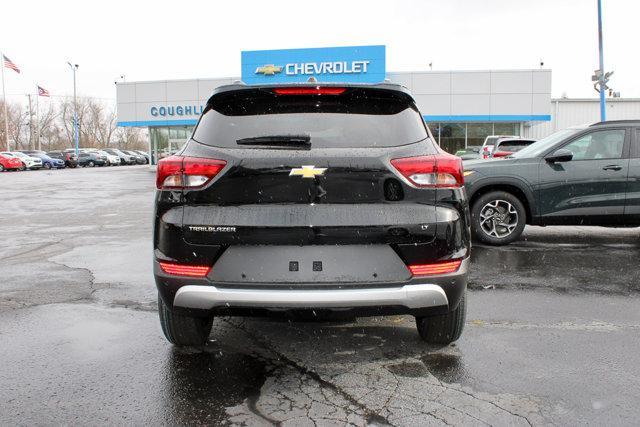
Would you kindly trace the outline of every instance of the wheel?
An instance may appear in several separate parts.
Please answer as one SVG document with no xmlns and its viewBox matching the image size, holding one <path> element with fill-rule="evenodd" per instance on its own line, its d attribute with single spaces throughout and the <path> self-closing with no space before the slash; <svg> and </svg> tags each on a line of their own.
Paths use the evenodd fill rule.
<svg viewBox="0 0 640 427">
<path fill-rule="evenodd" d="M 25 164 L 23 162 L 21 166 L 19 169 L 21 171 L 25 171 L 27 169 Z"/>
<path fill-rule="evenodd" d="M 95 165 L 96 164 L 92 161 L 89 161 L 88 166 L 90 167 L 94 167 Z"/>
<path fill-rule="evenodd" d="M 200 346 L 206 343 L 211 330 L 213 320 L 213 316 L 207 317 L 193 317 L 174 313 L 167 307 L 158 295 L 158 305 L 159 317 L 163 333 L 168 341 L 177 346 Z"/>
<path fill-rule="evenodd" d="M 521 201 L 511 193 L 502 191 L 494 191 L 481 196 L 473 205 L 471 211 L 471 220 L 474 237 L 480 241 L 492 245 L 505 245 L 514 241 L 519 238 L 523 231 L 526 223 L 526 211 Z"/>
<path fill-rule="evenodd" d="M 456 309 L 446 314 L 442 315 L 423 317 L 416 317 L 416 323 L 417 329 L 420 336 L 424 341 L 434 344 L 449 344 L 457 340 L 460 336 L 463 330 L 466 316 L 466 291 L 465 291 Z"/>
<path fill-rule="evenodd" d="M 51 167 L 52 167 L 50 163 L 46 163 L 43 165 L 45 169 L 51 169 Z"/>
<path fill-rule="evenodd" d="M 5 167 L 1 164 L 0 165 L 0 172 L 4 172 L 5 171 Z"/>
</svg>

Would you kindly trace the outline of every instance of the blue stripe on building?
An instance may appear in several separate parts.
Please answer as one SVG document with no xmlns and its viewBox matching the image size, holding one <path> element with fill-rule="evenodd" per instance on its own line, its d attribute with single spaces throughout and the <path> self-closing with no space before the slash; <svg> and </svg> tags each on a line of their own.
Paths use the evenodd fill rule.
<svg viewBox="0 0 640 427">
<path fill-rule="evenodd" d="M 147 127 L 170 126 L 186 126 L 193 125 L 197 124 L 198 119 L 185 119 L 183 120 L 167 120 L 145 121 L 120 121 L 116 124 L 119 126 L 126 127 Z"/>
<path fill-rule="evenodd" d="M 437 122 L 516 122 L 539 121 L 551 121 L 551 115 L 423 115 L 425 121 L 430 123 Z"/>
<path fill-rule="evenodd" d="M 551 115 L 424 115 L 424 120 L 429 123 L 442 122 L 515 122 L 540 121 L 551 121 Z M 185 119 L 181 120 L 167 120 L 145 121 L 125 121 L 117 122 L 118 126 L 127 127 L 147 127 L 170 126 L 188 126 L 197 124 L 198 119 Z"/>
</svg>

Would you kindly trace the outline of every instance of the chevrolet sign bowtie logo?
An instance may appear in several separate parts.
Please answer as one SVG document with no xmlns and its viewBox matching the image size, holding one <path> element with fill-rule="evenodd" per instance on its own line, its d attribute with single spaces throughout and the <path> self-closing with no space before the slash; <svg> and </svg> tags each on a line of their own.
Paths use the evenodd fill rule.
<svg viewBox="0 0 640 427">
<path fill-rule="evenodd" d="M 295 168 L 291 169 L 289 176 L 302 176 L 302 178 L 313 178 L 318 175 L 323 175 L 327 168 L 316 168 L 312 165 L 304 165 L 300 168 Z"/>
<path fill-rule="evenodd" d="M 281 66 L 276 66 L 273 64 L 268 64 L 257 68 L 255 72 L 257 74 L 269 75 L 273 75 L 281 72 L 283 67 Z"/>
</svg>

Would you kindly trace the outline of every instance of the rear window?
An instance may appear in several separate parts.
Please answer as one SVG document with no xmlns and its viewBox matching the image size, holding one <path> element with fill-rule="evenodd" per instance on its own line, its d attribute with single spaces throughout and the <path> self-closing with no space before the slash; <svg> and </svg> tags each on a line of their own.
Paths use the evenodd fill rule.
<svg viewBox="0 0 640 427">
<path fill-rule="evenodd" d="M 500 143 L 498 146 L 498 150 L 504 151 L 515 152 L 516 152 L 533 143 L 533 141 L 507 141 Z"/>
<path fill-rule="evenodd" d="M 487 146 L 491 146 L 495 145 L 495 144 L 499 138 L 497 137 L 488 137 L 485 142 L 484 145 Z"/>
<path fill-rule="evenodd" d="M 380 89 L 348 88 L 341 95 L 277 95 L 269 89 L 261 88 L 226 92 L 214 95 L 210 100 L 193 134 L 193 139 L 207 145 L 229 148 L 250 148 L 250 146 L 236 144 L 239 139 L 288 135 L 308 135 L 312 148 L 355 148 L 401 146 L 424 140 L 428 134 L 422 119 L 412 99 L 404 93 Z"/>
</svg>

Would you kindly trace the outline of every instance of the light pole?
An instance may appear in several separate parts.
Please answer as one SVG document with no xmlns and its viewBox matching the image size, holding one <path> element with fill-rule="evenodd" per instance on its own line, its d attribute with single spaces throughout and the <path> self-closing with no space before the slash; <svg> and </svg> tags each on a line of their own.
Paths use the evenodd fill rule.
<svg viewBox="0 0 640 427">
<path fill-rule="evenodd" d="M 603 54 L 603 47 L 602 24 L 602 9 L 601 0 L 597 0 L 598 14 L 598 30 L 599 52 L 599 66 L 600 70 L 599 77 L 599 83 L 600 111 L 601 121 L 606 121 L 606 111 L 605 90 L 606 84 L 605 80 L 605 76 Z"/>
<path fill-rule="evenodd" d="M 72 64 L 71 62 L 67 62 L 71 69 L 73 73 L 73 81 L 74 103 L 74 131 L 75 149 L 75 153 L 78 157 L 79 147 L 79 132 L 77 108 L 77 103 L 76 80 L 76 72 L 80 66 L 77 64 Z"/>
</svg>

